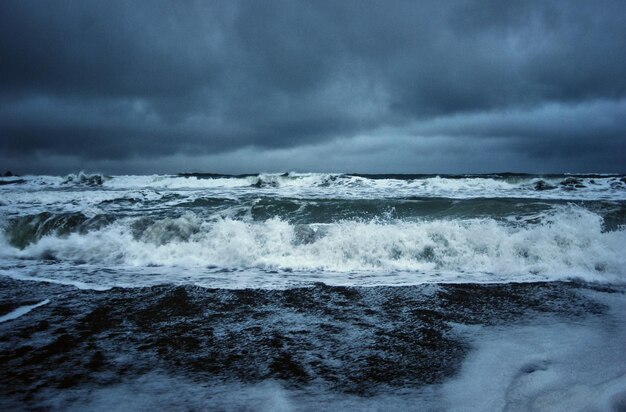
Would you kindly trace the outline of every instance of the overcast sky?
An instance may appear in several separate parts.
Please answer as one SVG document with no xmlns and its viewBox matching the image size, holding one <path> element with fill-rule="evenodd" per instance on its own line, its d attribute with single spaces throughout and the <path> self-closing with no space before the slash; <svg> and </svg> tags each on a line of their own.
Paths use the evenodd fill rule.
<svg viewBox="0 0 626 412">
<path fill-rule="evenodd" d="M 50 1 L 2 0 L 0 4 L 0 168 L 20 173 L 63 174 L 80 170 L 109 173 L 168 173 L 195 171 L 230 173 L 285 171 L 448 173 L 512 171 L 525 172 L 626 172 L 626 1 L 613 1 L 398 1 L 296 0 L 274 1 Z"/>
</svg>

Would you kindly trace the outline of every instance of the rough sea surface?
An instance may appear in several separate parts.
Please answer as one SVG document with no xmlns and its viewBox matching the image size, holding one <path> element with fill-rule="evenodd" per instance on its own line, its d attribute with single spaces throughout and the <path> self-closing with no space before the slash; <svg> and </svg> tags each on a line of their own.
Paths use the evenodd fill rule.
<svg viewBox="0 0 626 412">
<path fill-rule="evenodd" d="M 111 176 L 81 174 L 65 176 L 0 177 L 0 408 L 4 410 L 155 410 L 547 410 L 626 410 L 626 178 L 622 175 L 361 175 L 298 173 L 231 176 L 211 174 Z"/>
</svg>

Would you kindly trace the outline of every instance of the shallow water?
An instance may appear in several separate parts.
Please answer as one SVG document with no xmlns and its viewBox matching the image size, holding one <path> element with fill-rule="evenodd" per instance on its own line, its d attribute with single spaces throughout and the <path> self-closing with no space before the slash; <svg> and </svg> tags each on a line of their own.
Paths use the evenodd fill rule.
<svg viewBox="0 0 626 412">
<path fill-rule="evenodd" d="M 4 409 L 116 410 L 165 408 L 179 410 L 251 410 L 258 411 L 369 410 L 538 410 L 622 410 L 626 401 L 626 353 L 623 343 L 626 336 L 626 303 L 624 287 L 566 282 L 503 284 L 438 284 L 396 287 L 334 287 L 321 285 L 281 290 L 255 289 L 237 290 L 165 285 L 147 288 L 116 288 L 104 291 L 82 290 L 48 283 L 17 281 L 0 277 L 0 298 L 5 312 L 45 299 L 49 302 L 0 325 L 0 406 Z"/>
</svg>

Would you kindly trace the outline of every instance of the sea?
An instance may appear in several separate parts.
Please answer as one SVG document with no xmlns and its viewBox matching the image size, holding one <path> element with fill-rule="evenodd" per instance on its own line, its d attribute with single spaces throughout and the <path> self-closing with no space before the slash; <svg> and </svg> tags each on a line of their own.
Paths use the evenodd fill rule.
<svg viewBox="0 0 626 412">
<path fill-rule="evenodd" d="M 32 175 L 0 177 L 0 339 L 0 406 L 19 409 L 114 410 L 163 408 L 193 410 L 626 410 L 626 174 L 521 174 L 513 173 L 438 175 L 311 173 L 290 172 L 229 175 L 210 173 L 129 176 L 80 173 L 63 176 Z"/>
</svg>

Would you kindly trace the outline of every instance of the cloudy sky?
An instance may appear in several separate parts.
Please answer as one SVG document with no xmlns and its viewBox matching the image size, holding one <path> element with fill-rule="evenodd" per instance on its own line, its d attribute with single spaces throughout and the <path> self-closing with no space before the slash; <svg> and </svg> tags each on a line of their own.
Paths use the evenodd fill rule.
<svg viewBox="0 0 626 412">
<path fill-rule="evenodd" d="M 445 173 L 514 171 L 523 172 L 626 172 L 626 1 L 414 1 L 319 0 L 181 1 L 47 1 L 2 0 L 0 6 L 0 166 L 18 173 L 66 173 L 80 170 L 110 173 L 134 173 L 299 171 Z"/>
</svg>

